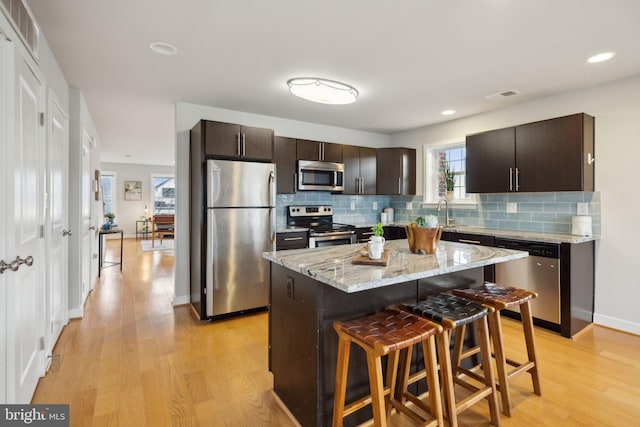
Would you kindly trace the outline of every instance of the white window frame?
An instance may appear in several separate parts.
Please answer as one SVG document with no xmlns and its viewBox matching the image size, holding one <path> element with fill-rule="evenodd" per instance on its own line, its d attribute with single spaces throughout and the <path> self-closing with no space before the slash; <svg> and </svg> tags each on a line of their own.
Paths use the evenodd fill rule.
<svg viewBox="0 0 640 427">
<path fill-rule="evenodd" d="M 154 191 L 155 193 L 154 178 L 173 178 L 175 183 L 175 173 L 151 173 L 150 185 L 149 198 L 149 216 L 155 216 L 155 196 Z M 176 210 L 176 208 L 174 205 L 174 215 Z M 177 201 L 177 196 L 173 199 Z"/>
<path fill-rule="evenodd" d="M 423 145 L 423 207 L 435 207 L 439 200 L 437 193 L 437 189 L 439 180 L 439 163 L 435 153 L 444 149 L 453 148 L 464 146 L 465 142 L 465 138 L 461 137 Z M 449 206 L 453 206 L 459 209 L 477 209 L 478 201 L 476 194 L 470 194 L 469 199 L 455 199 L 449 202 Z"/>
<path fill-rule="evenodd" d="M 118 179 L 117 172 L 113 171 L 100 171 L 100 180 L 104 176 L 113 176 L 112 195 L 112 209 L 115 216 L 117 217 L 118 213 L 118 204 L 117 202 L 118 198 L 118 194 L 117 190 L 118 186 Z M 101 187 L 102 202 L 104 203 L 104 193 Z M 102 181 L 98 184 L 102 187 Z M 102 209 L 102 213 L 104 216 L 104 209 Z"/>
</svg>

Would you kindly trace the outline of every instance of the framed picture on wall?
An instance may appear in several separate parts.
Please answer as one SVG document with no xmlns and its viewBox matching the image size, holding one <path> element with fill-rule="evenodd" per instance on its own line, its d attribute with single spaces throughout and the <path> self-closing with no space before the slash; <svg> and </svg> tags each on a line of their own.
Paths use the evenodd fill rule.
<svg viewBox="0 0 640 427">
<path fill-rule="evenodd" d="M 142 200 L 142 181 L 124 181 L 124 200 L 129 201 L 138 201 Z"/>
</svg>

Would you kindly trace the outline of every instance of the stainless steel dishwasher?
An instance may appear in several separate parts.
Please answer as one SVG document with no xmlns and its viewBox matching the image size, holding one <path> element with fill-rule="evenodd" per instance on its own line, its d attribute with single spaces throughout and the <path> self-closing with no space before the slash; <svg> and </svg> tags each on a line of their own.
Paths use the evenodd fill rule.
<svg viewBox="0 0 640 427">
<path fill-rule="evenodd" d="M 531 302 L 533 317 L 559 326 L 561 313 L 560 308 L 560 245 L 558 244 L 496 238 L 495 243 L 496 247 L 526 251 L 530 254 L 527 258 L 509 261 L 495 265 L 495 282 L 502 285 L 506 285 L 538 292 L 538 297 Z M 517 308 L 513 311 L 520 312 Z"/>
</svg>

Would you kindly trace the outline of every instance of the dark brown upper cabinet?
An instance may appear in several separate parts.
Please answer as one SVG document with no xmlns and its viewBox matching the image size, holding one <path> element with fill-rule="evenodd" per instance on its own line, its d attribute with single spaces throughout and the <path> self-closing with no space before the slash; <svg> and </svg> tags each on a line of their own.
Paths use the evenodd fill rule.
<svg viewBox="0 0 640 427">
<path fill-rule="evenodd" d="M 342 163 L 343 157 L 343 146 L 340 144 L 315 141 L 301 139 L 297 139 L 297 160 L 325 161 L 330 162 Z"/>
<path fill-rule="evenodd" d="M 206 155 L 222 158 L 264 161 L 272 161 L 273 157 L 274 130 L 270 129 L 251 127 L 234 124 L 211 121 L 204 121 L 205 126 L 204 135 Z"/>
<path fill-rule="evenodd" d="M 343 145 L 344 181 L 344 194 L 357 194 L 376 195 L 376 149 L 372 148 L 346 145 Z"/>
<path fill-rule="evenodd" d="M 407 148 L 382 148 L 376 150 L 377 158 L 376 177 L 377 194 L 384 195 L 415 195 L 416 191 L 416 150 Z"/>
<path fill-rule="evenodd" d="M 296 177 L 297 173 L 296 166 L 296 139 L 284 137 L 276 136 L 274 142 L 274 162 L 276 163 L 277 185 L 277 194 L 292 194 L 296 192 Z"/>
<path fill-rule="evenodd" d="M 467 136 L 466 140 L 467 162 L 466 188 L 468 193 L 539 192 L 572 191 L 594 191 L 594 118 L 584 113 L 571 115 Z"/>
<path fill-rule="evenodd" d="M 515 127 L 511 127 L 466 136 L 466 192 L 471 193 L 498 193 L 511 191 L 515 158 Z"/>
</svg>

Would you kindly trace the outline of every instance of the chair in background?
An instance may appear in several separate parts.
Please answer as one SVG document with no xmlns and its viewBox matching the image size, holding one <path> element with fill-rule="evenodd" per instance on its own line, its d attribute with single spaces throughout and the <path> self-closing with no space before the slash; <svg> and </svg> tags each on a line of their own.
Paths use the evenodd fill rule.
<svg viewBox="0 0 640 427">
<path fill-rule="evenodd" d="M 175 219 L 173 214 L 168 215 L 157 215 L 153 217 L 152 226 L 152 247 L 156 246 L 155 245 L 155 240 L 157 237 L 162 245 L 163 238 L 169 236 L 173 237 L 175 233 L 174 229 L 174 225 Z"/>
</svg>

